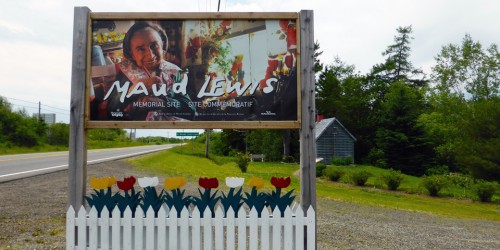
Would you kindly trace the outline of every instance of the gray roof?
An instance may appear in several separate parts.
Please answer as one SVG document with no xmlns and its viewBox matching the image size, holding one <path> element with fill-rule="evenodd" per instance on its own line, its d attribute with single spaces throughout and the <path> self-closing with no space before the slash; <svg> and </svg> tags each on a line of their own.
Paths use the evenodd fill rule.
<svg viewBox="0 0 500 250">
<path fill-rule="evenodd" d="M 315 128 L 315 139 L 317 140 L 330 125 L 335 121 L 344 129 L 351 138 L 355 141 L 357 140 L 341 123 L 339 120 L 334 117 L 332 118 L 324 119 L 319 122 L 316 123 Z"/>
</svg>

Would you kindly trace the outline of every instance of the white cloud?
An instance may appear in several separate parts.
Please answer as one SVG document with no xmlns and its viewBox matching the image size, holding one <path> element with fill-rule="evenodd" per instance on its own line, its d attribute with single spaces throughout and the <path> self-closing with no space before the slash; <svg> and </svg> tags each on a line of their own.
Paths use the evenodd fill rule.
<svg viewBox="0 0 500 250">
<path fill-rule="evenodd" d="M 13 22 L 11 22 L 7 20 L 0 20 L 0 30 L 3 29 L 5 29 L 14 34 L 26 34 L 34 36 L 35 34 L 35 32 L 31 29 L 21 24 Z"/>
</svg>

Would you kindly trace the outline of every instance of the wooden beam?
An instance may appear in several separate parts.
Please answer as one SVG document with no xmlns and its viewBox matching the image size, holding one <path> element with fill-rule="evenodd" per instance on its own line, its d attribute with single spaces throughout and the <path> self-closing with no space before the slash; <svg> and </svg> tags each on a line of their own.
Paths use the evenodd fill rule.
<svg viewBox="0 0 500 250">
<path fill-rule="evenodd" d="M 311 205 L 317 212 L 316 205 L 316 151 L 315 128 L 315 85 L 314 62 L 314 33 L 313 10 L 301 10 L 299 27 L 300 31 L 300 64 L 301 96 L 302 99 L 301 112 L 300 147 L 301 188 L 300 190 L 301 200 L 300 200 L 303 211 L 307 211 Z M 304 239 L 306 249 L 309 243 L 306 235 Z"/>
<path fill-rule="evenodd" d="M 86 189 L 86 173 L 87 151 L 87 131 L 84 126 L 86 78 L 87 60 L 88 30 L 90 9 L 86 7 L 74 7 L 74 14 L 73 44 L 72 63 L 71 93 L 70 114 L 70 127 L 69 150 L 68 175 L 68 206 L 72 205 L 74 209 L 79 209 L 83 203 L 83 199 Z"/>
<path fill-rule="evenodd" d="M 312 205 L 316 211 L 316 177 L 315 173 L 316 163 L 315 118 L 315 85 L 314 62 L 314 41 L 313 14 L 313 10 L 301 10 L 300 15 L 300 51 L 301 93 L 302 101 L 301 110 L 300 153 L 301 157 L 300 161 L 301 171 L 301 204 L 304 212 Z"/>
<path fill-rule="evenodd" d="M 244 19 L 262 19 L 266 20 L 277 19 L 295 19 L 298 17 L 298 13 L 294 12 L 148 12 L 144 13 L 138 12 L 94 12 L 90 14 L 92 19 L 128 20 L 142 20 L 165 19 L 181 19 L 179 20 L 188 19 L 229 19 L 233 20 Z"/>
</svg>

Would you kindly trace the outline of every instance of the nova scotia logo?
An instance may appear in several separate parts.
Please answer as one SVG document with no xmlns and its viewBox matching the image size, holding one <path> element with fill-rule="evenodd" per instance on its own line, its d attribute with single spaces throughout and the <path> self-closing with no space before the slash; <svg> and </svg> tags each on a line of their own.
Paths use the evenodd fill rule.
<svg viewBox="0 0 500 250">
<path fill-rule="evenodd" d="M 266 111 L 265 113 L 261 113 L 261 115 L 268 116 L 276 116 L 276 113 L 274 113 L 270 111 Z"/>
<path fill-rule="evenodd" d="M 111 112 L 111 116 L 114 117 L 123 117 L 123 112 L 122 112 L 118 109 L 117 108 L 116 112 Z"/>
</svg>

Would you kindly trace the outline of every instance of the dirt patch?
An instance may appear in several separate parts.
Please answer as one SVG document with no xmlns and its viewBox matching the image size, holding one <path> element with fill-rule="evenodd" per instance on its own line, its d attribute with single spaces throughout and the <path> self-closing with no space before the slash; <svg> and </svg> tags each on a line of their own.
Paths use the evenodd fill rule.
<svg viewBox="0 0 500 250">
<path fill-rule="evenodd" d="M 326 199 L 318 199 L 317 223 L 318 249 L 356 249 L 360 248 L 379 249 L 500 249 L 500 223 L 491 221 L 463 220 L 412 212 L 388 209 Z M 53 173 L 4 183 L 0 183 L 0 205 L 0 249 L 65 249 L 65 217 L 67 202 L 67 170 Z M 105 176 L 114 175 L 119 179 L 132 175 L 140 177 L 149 175 L 135 169 L 124 161 L 115 161 L 88 166 L 88 176 Z M 196 184 L 191 184 L 187 187 L 191 193 L 196 189 Z M 88 189 L 87 194 L 92 190 Z"/>
</svg>

